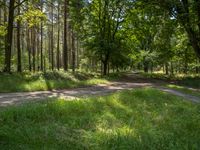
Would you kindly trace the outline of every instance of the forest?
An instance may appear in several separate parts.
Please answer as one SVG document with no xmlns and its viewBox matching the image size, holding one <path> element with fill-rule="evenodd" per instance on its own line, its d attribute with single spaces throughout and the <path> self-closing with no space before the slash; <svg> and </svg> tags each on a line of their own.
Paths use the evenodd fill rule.
<svg viewBox="0 0 200 150">
<path fill-rule="evenodd" d="M 0 150 L 7 150 L 85 150 L 196 150 L 200 150 L 200 0 L 0 0 Z"/>
<path fill-rule="evenodd" d="M 1 0 L 0 7 L 0 70 L 3 72 L 13 72 L 57 70 L 88 70 L 102 73 L 104 75 L 109 74 L 110 71 L 129 70 L 143 70 L 146 72 L 163 71 L 167 74 L 184 73 L 200 73 L 200 15 L 199 0 L 194 1 L 186 0 L 181 1 L 167 0 L 163 1 L 133 0 L 112 0 L 108 1 L 104 0 L 31 0 Z"/>
</svg>

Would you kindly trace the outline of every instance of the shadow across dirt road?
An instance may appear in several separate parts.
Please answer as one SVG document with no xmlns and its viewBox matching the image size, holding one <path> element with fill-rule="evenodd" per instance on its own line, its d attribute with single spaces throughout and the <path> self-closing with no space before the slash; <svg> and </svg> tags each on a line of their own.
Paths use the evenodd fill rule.
<svg viewBox="0 0 200 150">
<path fill-rule="evenodd" d="M 128 90 L 136 88 L 147 88 L 149 87 L 158 89 L 164 92 L 165 92 L 178 96 L 182 97 L 193 102 L 200 102 L 200 98 L 187 94 L 171 89 L 163 87 L 163 85 L 168 83 L 163 81 L 154 79 L 148 79 L 136 73 L 128 73 L 123 75 L 122 76 L 119 80 L 114 82 L 110 82 L 109 84 L 102 84 L 94 86 L 70 89 L 62 90 L 43 91 L 31 92 L 10 93 L 8 93 L 0 94 L 0 106 L 6 106 L 28 102 L 48 99 L 49 98 L 63 98 L 69 100 L 74 100 L 82 97 L 95 96 L 102 96 L 111 93 L 123 90 Z"/>
</svg>

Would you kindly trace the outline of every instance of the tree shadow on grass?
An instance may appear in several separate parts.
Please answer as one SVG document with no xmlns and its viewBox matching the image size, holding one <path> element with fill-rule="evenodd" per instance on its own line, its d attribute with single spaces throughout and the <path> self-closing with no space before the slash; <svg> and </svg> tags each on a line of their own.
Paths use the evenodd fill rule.
<svg viewBox="0 0 200 150">
<path fill-rule="evenodd" d="M 18 107 L 11 108 L 0 114 L 1 121 L 0 124 L 0 136 L 4 144 L 0 143 L 3 148 L 7 148 L 11 145 L 12 149 L 22 147 L 28 149 L 109 149 L 171 149 L 198 148 L 198 141 L 200 140 L 199 117 L 198 111 L 199 107 L 186 102 L 182 102 L 179 98 L 174 98 L 157 90 L 147 89 L 145 90 L 141 90 L 120 92 L 110 96 L 78 100 L 65 102 L 65 100 L 51 100 L 34 104 L 28 104 Z"/>
</svg>

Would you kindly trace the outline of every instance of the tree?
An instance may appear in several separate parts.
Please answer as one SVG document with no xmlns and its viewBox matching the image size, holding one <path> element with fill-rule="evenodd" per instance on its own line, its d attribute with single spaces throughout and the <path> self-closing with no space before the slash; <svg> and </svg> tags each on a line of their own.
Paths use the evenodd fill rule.
<svg viewBox="0 0 200 150">
<path fill-rule="evenodd" d="M 88 30 L 86 34 L 93 38 L 90 39 L 92 40 L 88 40 L 84 41 L 87 43 L 89 49 L 93 49 L 95 55 L 96 55 L 103 65 L 102 70 L 103 75 L 106 75 L 108 72 L 108 66 L 112 56 L 112 51 L 114 51 L 118 42 L 117 38 L 118 34 L 118 33 L 122 28 L 120 27 L 125 19 L 127 11 L 129 8 L 128 6 L 129 2 L 122 0 L 123 1 L 115 0 L 108 1 L 104 0 L 95 0 L 90 4 L 89 5 L 88 10 L 88 14 L 89 16 L 87 22 L 89 25 Z M 93 19 L 93 22 L 89 21 Z"/>
<path fill-rule="evenodd" d="M 10 0 L 9 5 L 9 11 L 8 24 L 6 37 L 5 50 L 5 65 L 4 72 L 10 72 L 11 70 L 11 50 L 12 46 L 13 32 L 13 26 L 14 16 L 15 0 Z"/>
<path fill-rule="evenodd" d="M 189 40 L 197 56 L 200 58 L 200 0 L 161 0 L 157 1 L 150 1 L 150 3 L 155 3 L 156 5 L 159 4 L 159 6 L 169 11 L 171 16 L 172 17 L 178 20 L 178 21 L 184 28 L 188 35 Z"/>
<path fill-rule="evenodd" d="M 20 19 L 18 19 L 17 22 L 17 57 L 18 55 L 17 60 L 18 60 L 17 63 L 18 61 L 17 66 L 17 70 L 18 72 L 22 72 L 21 59 L 21 50 L 20 35 L 20 30 L 21 26 L 20 23 Z M 18 7 L 18 15 L 20 15 L 20 7 Z M 18 3 L 20 3 L 20 0 L 18 0 Z"/>
<path fill-rule="evenodd" d="M 68 54 L 67 39 L 67 17 L 68 11 L 67 13 L 68 9 L 68 0 L 64 0 L 64 37 L 63 41 L 64 39 L 63 44 L 63 60 L 64 70 L 67 71 L 68 69 Z"/>
</svg>

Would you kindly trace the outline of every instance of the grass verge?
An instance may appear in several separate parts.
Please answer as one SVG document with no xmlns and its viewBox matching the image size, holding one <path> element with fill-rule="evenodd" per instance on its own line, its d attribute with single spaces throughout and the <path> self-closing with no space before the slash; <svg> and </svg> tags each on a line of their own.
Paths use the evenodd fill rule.
<svg viewBox="0 0 200 150">
<path fill-rule="evenodd" d="M 196 90 L 198 89 L 192 89 L 182 86 L 171 84 L 167 84 L 169 85 L 165 85 L 165 87 L 173 89 L 184 93 L 189 94 L 193 96 L 199 97 L 200 99 L 200 89 Z"/>
<path fill-rule="evenodd" d="M 174 84 L 176 84 L 182 86 L 186 86 L 194 88 L 199 88 L 200 90 L 200 75 L 168 75 L 157 73 L 141 73 L 143 76 L 147 78 L 158 79 L 173 83 Z"/>
<path fill-rule="evenodd" d="M 98 76 L 93 74 L 79 73 L 71 74 L 73 73 L 57 72 L 47 72 L 45 73 L 34 73 L 36 74 L 31 73 L 27 73 L 17 74 L 18 73 L 10 74 L 0 74 L 0 93 L 11 92 L 33 91 L 51 90 L 56 89 L 62 89 L 78 87 L 83 86 L 88 86 L 98 84 L 105 84 L 109 83 L 110 80 L 113 80 L 118 78 L 118 76 L 113 74 L 109 77 L 106 77 L 102 78 Z"/>
<path fill-rule="evenodd" d="M 199 149 L 200 145 L 200 105 L 185 101 L 178 97 L 170 95 L 154 89 L 140 89 L 136 90 L 119 92 L 105 97 L 87 98 L 75 101 L 56 100 L 30 104 L 26 104 L 19 106 L 15 106 L 4 108 L 0 111 L 0 146 L 2 150 L 7 149 L 74 149 L 95 149 L 103 150 L 117 149 L 121 150 L 132 149 L 144 150 L 148 149 L 152 150 L 159 149 L 166 150 L 177 149 L 175 150 L 190 149 Z"/>
</svg>

